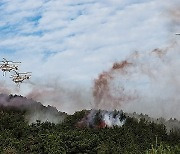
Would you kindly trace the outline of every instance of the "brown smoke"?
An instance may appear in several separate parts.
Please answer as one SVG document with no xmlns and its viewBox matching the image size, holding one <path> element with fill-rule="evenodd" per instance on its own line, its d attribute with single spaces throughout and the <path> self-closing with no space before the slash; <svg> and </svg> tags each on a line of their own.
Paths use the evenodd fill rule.
<svg viewBox="0 0 180 154">
<path fill-rule="evenodd" d="M 93 95 L 95 100 L 95 108 L 98 108 L 103 105 L 104 107 L 104 109 L 114 109 L 124 101 L 126 101 L 132 99 L 134 98 L 128 95 L 123 94 L 124 90 L 124 87 L 119 88 L 121 95 L 116 97 L 112 95 L 111 91 L 113 90 L 111 87 L 111 81 L 114 80 L 115 74 L 117 72 L 124 75 L 128 72 L 127 71 L 128 68 L 133 66 L 134 65 L 126 60 L 125 61 L 119 62 L 114 63 L 112 67 L 109 71 L 101 73 L 98 78 L 98 79 L 95 80 L 94 83 Z M 110 103 L 107 103 L 108 102 Z"/>
<path fill-rule="evenodd" d="M 141 53 L 136 52 L 131 55 L 125 60 L 121 62 L 117 62 L 113 64 L 111 68 L 107 71 L 100 74 L 99 76 L 94 82 L 93 94 L 94 98 L 95 108 L 102 109 L 112 110 L 113 109 L 121 109 L 123 108 L 129 112 L 137 111 L 150 114 L 152 116 L 162 116 L 166 118 L 175 117 L 180 119 L 180 114 L 177 113 L 180 108 L 180 99 L 179 95 L 180 89 L 180 70 L 178 66 L 180 66 L 179 57 L 180 59 L 179 48 L 179 43 L 175 42 L 161 49 L 155 49 L 147 53 Z"/>
<path fill-rule="evenodd" d="M 123 61 L 119 63 L 117 62 L 113 64 L 112 69 L 113 70 L 122 70 L 122 71 L 127 67 L 130 65 L 132 65 L 132 63 L 130 63 L 126 60 L 124 61 Z"/>
<path fill-rule="evenodd" d="M 163 58 L 167 53 L 167 52 L 174 48 L 177 44 L 176 40 L 175 42 L 174 40 L 170 45 L 166 47 L 161 49 L 159 48 L 157 48 L 150 52 L 153 54 L 155 53 L 160 59 L 161 57 L 161 61 Z"/>
</svg>

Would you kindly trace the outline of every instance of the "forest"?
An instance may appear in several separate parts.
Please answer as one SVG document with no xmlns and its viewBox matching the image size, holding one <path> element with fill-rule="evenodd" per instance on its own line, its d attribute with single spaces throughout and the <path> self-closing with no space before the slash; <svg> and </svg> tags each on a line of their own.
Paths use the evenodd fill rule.
<svg viewBox="0 0 180 154">
<path fill-rule="evenodd" d="M 165 153 L 180 154 L 180 130 L 178 129 L 167 132 L 166 127 L 162 124 L 157 124 L 153 122 L 149 122 L 142 118 L 138 120 L 138 119 L 130 117 L 122 116 L 126 120 L 122 126 L 115 126 L 109 127 L 105 126 L 101 127 L 97 127 L 101 121 L 99 117 L 100 109 L 96 114 L 95 121 L 93 125 L 86 126 L 80 127 L 78 124 L 85 116 L 89 111 L 85 110 L 80 111 L 76 112 L 72 115 L 67 115 L 62 122 L 56 124 L 46 121 L 47 122 L 42 122 L 39 120 L 30 124 L 26 118 L 27 110 L 13 107 L 6 107 L 0 106 L 0 153 L 5 154 L 57 154 L 76 153 L 80 154 L 87 153 L 93 154 L 97 153 L 102 154 L 108 154 L 112 153 L 116 154 L 151 154 L 160 153 L 167 154 Z"/>
</svg>

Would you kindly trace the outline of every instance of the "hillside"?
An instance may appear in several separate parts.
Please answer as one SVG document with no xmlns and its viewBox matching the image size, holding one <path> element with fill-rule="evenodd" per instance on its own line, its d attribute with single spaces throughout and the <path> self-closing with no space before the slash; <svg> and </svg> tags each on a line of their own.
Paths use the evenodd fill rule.
<svg viewBox="0 0 180 154">
<path fill-rule="evenodd" d="M 85 110 L 77 112 L 72 115 L 68 115 L 64 113 L 58 112 L 54 107 L 46 107 L 39 103 L 32 100 L 31 101 L 21 96 L 13 96 L 1 95 L 0 100 L 1 104 L 0 111 L 0 153 L 32 153 L 36 154 L 57 153 L 114 153 L 132 153 L 136 154 L 143 153 L 152 153 L 153 150 L 166 153 L 180 153 L 180 130 L 178 129 L 167 132 L 165 125 L 152 122 L 142 117 L 138 118 L 128 116 L 121 111 L 111 111 L 93 110 L 89 111 Z M 33 123 L 30 123 L 28 117 L 33 115 L 33 110 L 42 115 L 38 117 L 44 117 Z M 59 118 L 59 122 L 55 124 L 47 121 L 49 116 Z M 20 100 L 24 100 L 24 103 L 20 101 L 18 105 L 12 104 L 15 101 Z"/>
<path fill-rule="evenodd" d="M 15 95 L 0 94 L 0 106 L 6 107 L 9 108 L 17 109 L 22 111 L 26 111 L 25 118 L 28 122 L 28 123 L 32 123 L 37 121 L 35 120 L 40 120 L 41 122 L 50 121 L 48 122 L 58 123 L 62 122 L 65 117 L 68 114 L 60 112 L 54 107 L 50 106 L 44 106 L 39 102 L 35 101 L 31 99 L 27 99 L 26 97 Z"/>
</svg>

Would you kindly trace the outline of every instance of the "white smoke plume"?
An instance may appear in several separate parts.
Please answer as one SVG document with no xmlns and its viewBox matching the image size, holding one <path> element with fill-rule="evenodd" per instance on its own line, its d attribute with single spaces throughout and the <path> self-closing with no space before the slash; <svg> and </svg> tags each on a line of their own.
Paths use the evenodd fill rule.
<svg viewBox="0 0 180 154">
<path fill-rule="evenodd" d="M 43 105 L 49 105 L 49 104 L 56 107 L 59 110 L 65 112 L 69 114 L 73 114 L 76 111 L 86 109 L 91 107 L 90 101 L 91 102 L 92 102 L 92 98 L 91 91 L 87 90 L 89 89 L 79 87 L 72 84 L 68 84 L 66 85 L 55 80 L 52 80 L 45 83 L 42 83 L 38 82 L 34 84 L 31 84 L 31 89 L 26 95 L 27 98 L 32 99 L 39 101 L 43 103 Z"/>
<path fill-rule="evenodd" d="M 91 111 L 87 113 L 83 119 L 77 123 L 77 127 L 82 127 L 99 128 L 103 128 L 108 127 L 110 128 L 116 126 L 120 127 L 124 125 L 126 118 L 123 112 L 121 111 L 113 111 L 97 110 L 91 110 Z"/>
<path fill-rule="evenodd" d="M 61 123 L 64 119 L 66 115 L 66 114 L 59 112 L 58 111 L 56 108 L 50 106 L 46 107 L 42 105 L 42 104 L 31 99 L 28 99 L 24 97 L 15 95 L 0 94 L 0 106 L 11 108 L 16 108 L 20 110 L 25 110 L 26 112 L 26 118 L 29 123 L 33 123 L 39 120 L 42 122 L 49 121 L 47 122 L 57 123 Z"/>
<path fill-rule="evenodd" d="M 107 112 L 103 115 L 103 119 L 106 125 L 109 127 L 117 126 L 120 127 L 124 125 L 125 120 L 122 120 L 121 117 L 122 115 L 119 113 L 116 115 L 113 114 L 113 112 Z"/>
</svg>

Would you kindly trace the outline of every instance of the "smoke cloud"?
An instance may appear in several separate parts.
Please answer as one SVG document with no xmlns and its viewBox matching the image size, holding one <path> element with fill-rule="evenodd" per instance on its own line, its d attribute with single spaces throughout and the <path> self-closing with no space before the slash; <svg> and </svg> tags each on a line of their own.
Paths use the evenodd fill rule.
<svg viewBox="0 0 180 154">
<path fill-rule="evenodd" d="M 113 110 L 114 109 L 123 109 L 128 112 L 132 112 L 145 113 L 150 115 L 154 117 L 160 117 L 169 118 L 174 117 L 180 120 L 180 113 L 179 115 L 180 105 L 180 99 L 179 95 L 180 89 L 180 68 L 179 70 L 180 62 L 180 44 L 178 40 L 180 38 L 175 38 L 176 40 L 170 39 L 169 43 L 165 46 L 161 48 L 157 48 L 151 51 L 144 51 L 144 53 L 136 51 L 134 52 L 123 61 L 118 62 L 114 63 L 112 67 L 108 70 L 101 73 L 94 81 L 93 94 L 95 107 L 99 109 Z M 167 7 L 166 14 L 169 21 L 169 26 L 171 30 L 171 35 L 174 35 L 174 32 L 178 32 L 180 24 L 180 13 L 179 2 Z"/>
<path fill-rule="evenodd" d="M 70 113 L 86 108 L 90 108 L 110 110 L 118 109 L 119 110 L 123 109 L 128 112 L 136 112 L 140 113 L 142 112 L 150 115 L 154 117 L 161 117 L 168 118 L 173 117 L 180 119 L 179 109 L 180 111 L 180 68 L 179 70 L 180 62 L 179 60 L 180 56 L 179 49 L 180 49 L 178 41 L 171 40 L 171 43 L 167 44 L 164 48 L 157 48 L 152 51 L 147 51 L 143 53 L 137 51 L 133 53 L 123 61 L 115 62 L 109 70 L 102 72 L 94 81 L 93 91 L 91 91 L 81 87 L 69 84 L 67 85 L 60 83 L 55 80 L 49 81 L 42 83 L 38 81 L 31 82 L 29 89 L 32 89 L 25 94 L 27 98 L 36 100 L 41 102 L 45 105 L 49 104 L 55 106 L 60 110 Z M 170 28 L 174 32 L 178 32 L 180 23 L 180 10 L 178 5 L 176 5 L 167 10 Z M 13 90 L 8 89 L 4 83 L 0 83 L 0 93 L 10 94 Z M 112 119 L 110 114 L 105 115 L 103 119 L 106 119 L 108 124 L 108 118 L 112 122 L 108 125 L 113 125 L 112 121 L 117 121 Z M 42 116 L 37 112 L 35 117 Z M 95 105 L 91 107 L 91 101 Z M 93 98 L 91 97 L 93 92 Z M 92 117 L 94 115 L 92 111 Z M 5 98 L 4 103 L 6 104 Z M 36 118 L 32 118 L 32 120 Z"/>
<path fill-rule="evenodd" d="M 107 71 L 100 74 L 98 78 L 94 81 L 94 85 L 93 94 L 95 102 L 95 105 L 97 108 L 109 110 L 116 109 L 124 109 L 129 112 L 133 112 L 134 111 L 146 113 L 156 117 L 163 117 L 167 118 L 174 117 L 180 119 L 179 111 L 180 109 L 180 99 L 179 95 L 180 89 L 180 70 L 179 68 L 180 64 L 179 60 L 180 56 L 179 51 L 179 43 L 175 42 L 162 49 L 155 49 L 152 51 L 144 53 L 135 52 L 131 55 L 125 60 L 121 62 L 117 62 L 113 64 L 112 68 Z"/>
<path fill-rule="evenodd" d="M 45 105 L 47 105 L 49 104 L 56 107 L 58 110 L 71 114 L 75 112 L 76 111 L 84 109 L 91 108 L 91 102 L 93 101 L 92 98 L 91 91 L 85 88 L 79 87 L 75 85 L 71 84 L 68 84 L 66 85 L 62 83 L 58 83 L 60 82 L 56 80 L 51 80 L 51 81 L 44 83 L 38 83 L 32 84 L 31 82 L 31 91 L 28 92 L 26 96 L 28 98 L 30 98 L 41 102 Z"/>
<path fill-rule="evenodd" d="M 125 122 L 126 118 L 123 112 L 121 111 L 113 111 L 97 110 L 90 110 L 92 111 L 88 111 L 84 117 L 83 116 L 82 120 L 77 123 L 77 127 L 83 128 L 81 127 L 98 128 L 103 128 L 108 127 L 110 128 L 115 126 L 122 127 Z"/>
<path fill-rule="evenodd" d="M 15 108 L 26 111 L 26 118 L 29 123 L 33 123 L 37 121 L 35 120 L 39 120 L 42 122 L 49 121 L 47 122 L 59 123 L 63 121 L 66 115 L 66 114 L 59 112 L 58 111 L 55 107 L 48 106 L 48 107 L 43 106 L 42 104 L 31 99 L 28 99 L 24 97 L 15 95 L 0 94 L 0 106 L 6 107 Z"/>
<path fill-rule="evenodd" d="M 0 82 L 0 93 L 9 94 L 11 93 L 11 91 L 8 87 L 4 82 Z"/>
</svg>

